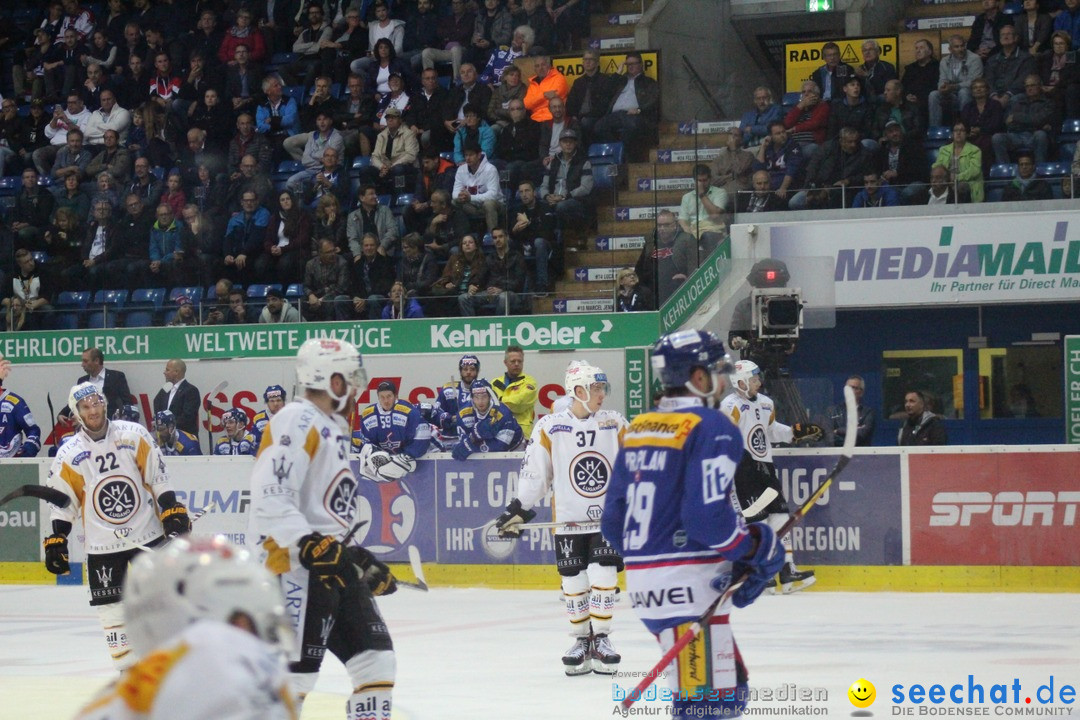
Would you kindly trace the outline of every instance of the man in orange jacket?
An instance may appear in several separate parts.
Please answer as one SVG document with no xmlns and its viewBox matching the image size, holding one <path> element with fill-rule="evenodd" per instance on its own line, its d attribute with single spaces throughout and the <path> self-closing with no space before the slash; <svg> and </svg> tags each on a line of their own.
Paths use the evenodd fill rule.
<svg viewBox="0 0 1080 720">
<path fill-rule="evenodd" d="M 558 96 L 565 101 L 569 91 L 568 83 L 564 75 L 552 66 L 551 58 L 547 56 L 535 56 L 534 61 L 535 76 L 530 78 L 524 102 L 526 109 L 531 113 L 530 117 L 537 122 L 543 122 L 553 119 L 547 105 L 551 98 Z"/>
</svg>

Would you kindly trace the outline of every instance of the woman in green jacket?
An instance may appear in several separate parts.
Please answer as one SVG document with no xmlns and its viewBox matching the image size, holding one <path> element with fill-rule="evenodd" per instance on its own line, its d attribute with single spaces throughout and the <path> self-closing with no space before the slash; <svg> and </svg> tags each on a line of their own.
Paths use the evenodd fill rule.
<svg viewBox="0 0 1080 720">
<path fill-rule="evenodd" d="M 940 148 L 934 166 L 941 166 L 950 171 L 952 181 L 957 184 L 958 196 L 969 194 L 971 202 L 982 202 L 985 198 L 981 150 L 975 145 L 967 142 L 969 127 L 962 121 L 957 121 L 953 127 L 953 142 Z"/>
</svg>

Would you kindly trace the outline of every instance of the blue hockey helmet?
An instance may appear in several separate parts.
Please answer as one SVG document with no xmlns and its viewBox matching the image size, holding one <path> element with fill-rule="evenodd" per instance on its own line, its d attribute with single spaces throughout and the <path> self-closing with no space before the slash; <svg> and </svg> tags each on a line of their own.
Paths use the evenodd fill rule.
<svg viewBox="0 0 1080 720">
<path fill-rule="evenodd" d="M 472 354 L 466 354 L 461 357 L 459 361 L 459 370 L 466 365 L 472 365 L 476 367 L 479 372 L 480 362 L 477 356 Z"/>
<path fill-rule="evenodd" d="M 176 424 L 176 419 L 174 413 L 169 410 L 163 410 L 156 413 L 154 423 L 156 429 L 174 428 Z"/>
<path fill-rule="evenodd" d="M 715 384 L 715 376 L 729 374 L 734 370 L 731 361 L 720 338 L 711 332 L 692 329 L 680 331 L 663 336 L 654 344 L 650 351 L 652 369 L 664 388 L 681 389 L 689 389 L 695 394 L 701 396 L 690 384 L 693 369 L 697 367 L 703 368 L 713 375 Z"/>
<path fill-rule="evenodd" d="M 264 401 L 268 401 L 272 398 L 278 398 L 284 402 L 288 398 L 285 389 L 279 385 L 271 385 L 266 388 L 263 395 Z"/>
<path fill-rule="evenodd" d="M 123 420 L 137 423 L 141 423 L 141 414 L 137 405 L 131 404 L 125 404 L 120 406 L 115 412 L 112 417 L 113 420 Z"/>
<path fill-rule="evenodd" d="M 238 424 L 233 431 L 239 430 L 241 428 L 246 428 L 248 421 L 248 417 L 245 411 L 239 408 L 234 407 L 225 411 L 222 416 L 222 422 L 227 427 L 229 422 L 234 422 Z"/>
<path fill-rule="evenodd" d="M 481 395 L 487 394 L 490 399 L 490 403 L 489 408 L 498 405 L 498 399 L 489 381 L 481 378 L 472 382 L 470 386 L 470 395 L 473 399 L 473 406 L 476 407 L 475 398 L 478 394 Z"/>
</svg>

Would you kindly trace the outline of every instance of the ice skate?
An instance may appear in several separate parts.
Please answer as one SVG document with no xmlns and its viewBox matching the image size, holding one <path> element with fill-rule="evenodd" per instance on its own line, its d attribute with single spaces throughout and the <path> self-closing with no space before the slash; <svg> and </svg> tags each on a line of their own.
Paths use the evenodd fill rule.
<svg viewBox="0 0 1080 720">
<path fill-rule="evenodd" d="M 592 671 L 598 674 L 615 674 L 622 657 L 615 651 L 607 634 L 598 634 L 593 637 L 591 647 Z"/>
<path fill-rule="evenodd" d="M 589 673 L 592 669 L 590 661 L 590 640 L 589 636 L 582 636 L 577 638 L 572 646 L 564 655 L 562 659 L 566 675 L 573 676 Z"/>
<path fill-rule="evenodd" d="M 817 581 L 813 570 L 804 571 L 799 571 L 793 562 L 788 562 L 783 566 L 778 574 L 778 578 L 779 592 L 783 594 L 789 594 L 803 590 L 811 586 Z"/>
</svg>

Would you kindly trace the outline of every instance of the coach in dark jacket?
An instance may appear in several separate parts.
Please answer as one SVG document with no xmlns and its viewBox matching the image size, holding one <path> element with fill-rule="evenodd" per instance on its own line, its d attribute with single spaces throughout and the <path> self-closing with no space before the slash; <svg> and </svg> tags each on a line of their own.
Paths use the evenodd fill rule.
<svg viewBox="0 0 1080 720">
<path fill-rule="evenodd" d="M 90 382 L 100 387 L 106 399 L 107 405 L 107 413 L 110 417 L 117 409 L 131 401 L 131 395 L 125 374 L 121 371 L 104 369 L 104 354 L 97 348 L 89 348 L 82 353 L 81 360 L 82 368 L 86 374 L 78 378 L 77 383 Z"/>
<path fill-rule="evenodd" d="M 198 437 L 198 414 L 201 401 L 201 393 L 196 387 L 186 380 L 186 363 L 180 359 L 171 359 L 166 364 L 164 372 L 166 384 L 156 395 L 153 401 L 153 409 L 155 413 L 168 409 L 175 415 L 177 428 Z"/>
</svg>

